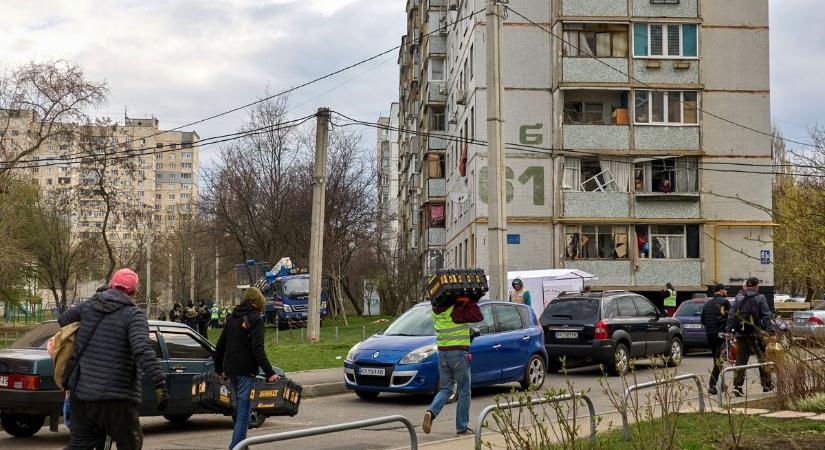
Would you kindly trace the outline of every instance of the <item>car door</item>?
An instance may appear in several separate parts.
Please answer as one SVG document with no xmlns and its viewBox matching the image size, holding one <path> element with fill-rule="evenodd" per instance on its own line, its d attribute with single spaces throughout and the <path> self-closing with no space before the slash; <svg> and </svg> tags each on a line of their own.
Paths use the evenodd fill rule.
<svg viewBox="0 0 825 450">
<path fill-rule="evenodd" d="M 490 384 L 498 382 L 501 378 L 501 370 L 497 358 L 499 350 L 495 347 L 498 343 L 495 332 L 495 323 L 490 305 L 481 305 L 480 308 L 484 318 L 482 322 L 472 324 L 471 328 L 475 337 L 472 341 L 470 351 L 472 358 L 470 366 L 471 368 L 471 383 L 474 385 Z"/>
<path fill-rule="evenodd" d="M 142 403 L 140 407 L 140 416 L 158 415 L 158 412 L 156 408 L 155 389 L 153 382 L 146 377 L 141 370 L 142 394 Z M 156 328 L 150 328 L 149 336 L 150 344 L 156 355 L 161 369 L 164 373 L 168 373 L 168 364 L 163 354 L 157 333 Z"/>
<path fill-rule="evenodd" d="M 515 305 L 492 305 L 498 336 L 499 353 L 498 358 L 502 373 L 502 380 L 513 379 L 522 375 L 524 366 L 528 356 L 529 338 L 525 324 Z"/>
<path fill-rule="evenodd" d="M 191 396 L 192 378 L 196 375 L 207 372 L 214 371 L 213 353 L 210 347 L 199 335 L 185 328 L 161 328 L 161 336 L 168 355 L 167 364 L 167 384 L 169 388 L 169 404 L 166 414 L 182 414 L 191 413 L 194 409 Z"/>
<path fill-rule="evenodd" d="M 640 316 L 645 322 L 647 346 L 646 352 L 649 354 L 660 354 L 664 352 L 667 346 L 668 329 L 668 325 L 666 321 L 670 319 L 661 316 L 656 307 L 646 298 L 639 296 L 634 296 L 633 301 Z"/>
<path fill-rule="evenodd" d="M 645 354 L 647 337 L 647 325 L 646 321 L 640 318 L 632 297 L 630 296 L 622 296 L 615 300 L 619 316 L 616 321 L 618 326 L 624 330 L 630 335 L 631 341 L 631 346 L 630 351 L 632 356 L 636 357 Z"/>
</svg>

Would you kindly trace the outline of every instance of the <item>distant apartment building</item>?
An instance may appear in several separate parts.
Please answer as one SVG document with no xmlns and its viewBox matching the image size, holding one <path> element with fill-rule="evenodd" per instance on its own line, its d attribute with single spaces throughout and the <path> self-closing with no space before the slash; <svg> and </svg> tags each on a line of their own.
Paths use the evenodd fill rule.
<svg viewBox="0 0 825 450">
<path fill-rule="evenodd" d="M 376 161 L 378 188 L 377 192 L 378 204 L 377 210 L 380 238 L 388 251 L 395 251 L 398 243 L 399 230 L 398 165 L 399 131 L 398 115 L 399 103 L 392 103 L 389 117 L 381 117 L 378 122 L 382 127 L 377 130 L 377 144 Z"/>
<path fill-rule="evenodd" d="M 671 281 L 682 293 L 704 291 L 716 281 L 738 287 L 747 276 L 758 276 L 771 294 L 773 283 L 771 199 L 771 139 L 744 127 L 770 132 L 768 0 L 571 0 L 541 1 L 511 0 L 508 5 L 537 24 L 509 12 L 503 26 L 504 138 L 507 145 L 508 270 L 577 268 L 596 275 L 595 288 L 655 292 Z M 407 9 L 408 28 L 399 57 L 400 78 L 399 193 L 400 241 L 421 255 L 424 275 L 440 267 L 487 267 L 487 230 L 486 87 L 485 0 L 408 0 Z"/>
<path fill-rule="evenodd" d="M 157 230 L 173 225 L 180 215 L 191 213 L 197 202 L 197 181 L 199 165 L 199 137 L 196 132 L 160 131 L 158 118 L 126 118 L 124 123 L 111 127 L 86 127 L 81 130 L 77 124 L 62 124 L 74 138 L 68 138 L 58 135 L 44 141 L 34 153 L 25 159 L 29 176 L 47 192 L 66 194 L 67 199 L 77 204 L 74 215 L 77 231 L 84 235 L 96 235 L 102 226 L 105 212 L 101 199 L 90 196 L 84 196 L 79 188 L 84 185 L 94 185 L 98 175 L 86 159 L 80 158 L 89 148 L 89 143 L 84 149 L 76 136 L 87 134 L 93 136 L 95 144 L 115 155 L 116 162 L 104 174 L 109 185 L 117 186 L 116 213 L 112 218 L 110 236 L 125 240 L 131 239 L 134 225 L 126 222 L 131 216 L 139 215 L 144 227 L 150 225 Z M 6 132 L 10 136 L 21 136 L 21 146 L 33 121 L 30 112 L 16 112 L 16 119 Z M 124 155 L 135 155 L 127 159 Z M 120 161 L 129 161 L 128 165 Z"/>
</svg>

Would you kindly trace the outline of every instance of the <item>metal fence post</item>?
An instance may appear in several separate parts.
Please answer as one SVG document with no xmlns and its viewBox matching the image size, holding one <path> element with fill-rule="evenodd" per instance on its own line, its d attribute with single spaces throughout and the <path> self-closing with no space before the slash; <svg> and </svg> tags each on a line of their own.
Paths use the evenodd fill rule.
<svg viewBox="0 0 825 450">
<path fill-rule="evenodd" d="M 761 368 L 775 365 L 773 362 L 764 362 L 766 363 L 751 364 L 739 366 L 733 366 L 725 368 L 720 372 L 719 377 L 717 381 L 718 401 L 720 405 L 724 403 L 723 393 L 726 389 L 725 381 L 724 381 L 726 373 L 738 370 L 743 370 L 755 368 Z"/>
<path fill-rule="evenodd" d="M 685 374 L 670 378 L 637 384 L 628 387 L 625 391 L 622 402 L 621 413 L 625 440 L 630 440 L 630 434 L 627 410 L 627 403 L 632 392 L 640 389 L 647 388 L 659 385 L 672 383 L 694 378 L 699 395 L 699 411 L 704 414 L 705 410 L 704 394 L 701 385 L 701 378 L 695 374 Z"/>
</svg>

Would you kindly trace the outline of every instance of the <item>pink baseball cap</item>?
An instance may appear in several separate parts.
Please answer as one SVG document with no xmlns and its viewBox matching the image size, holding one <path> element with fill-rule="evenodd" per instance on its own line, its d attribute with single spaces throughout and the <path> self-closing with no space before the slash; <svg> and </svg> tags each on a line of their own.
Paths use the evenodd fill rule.
<svg viewBox="0 0 825 450">
<path fill-rule="evenodd" d="M 138 275 L 130 269 L 124 268 L 115 272 L 108 286 L 113 289 L 117 289 L 123 291 L 128 294 L 133 296 L 136 292 L 139 279 Z"/>
</svg>

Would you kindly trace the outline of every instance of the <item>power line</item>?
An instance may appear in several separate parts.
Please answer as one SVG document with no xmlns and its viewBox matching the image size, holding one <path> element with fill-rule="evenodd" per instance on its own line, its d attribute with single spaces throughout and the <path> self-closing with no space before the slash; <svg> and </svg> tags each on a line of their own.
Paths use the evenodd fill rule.
<svg viewBox="0 0 825 450">
<path fill-rule="evenodd" d="M 337 124 L 337 126 L 348 126 L 357 125 L 386 130 L 402 132 L 427 137 L 434 137 L 451 141 L 464 142 L 475 145 L 486 146 L 488 142 L 476 139 L 468 139 L 457 136 L 431 133 L 422 131 L 416 131 L 354 119 L 336 111 L 331 112 L 353 122 L 349 124 Z M 605 161 L 634 165 L 634 161 L 607 158 L 603 153 L 582 150 L 566 149 L 562 150 L 516 143 L 505 143 L 506 149 L 558 156 L 567 156 L 568 154 L 592 156 L 596 156 Z M 754 171 L 730 169 L 715 169 L 708 167 L 697 167 L 698 170 L 717 172 L 740 173 L 745 173 L 763 175 L 778 175 L 825 178 L 825 174 L 805 173 L 790 173 L 770 171 Z M 816 169 L 820 168 L 813 166 L 791 165 L 779 165 L 775 164 L 765 165 L 746 163 L 715 161 L 711 162 L 701 161 L 701 165 L 716 165 L 772 168 L 781 167 L 794 167 Z M 651 159 L 667 159 L 661 158 L 651 157 Z"/>
<path fill-rule="evenodd" d="M 506 9 L 535 26 L 544 31 L 568 46 L 586 54 L 601 64 L 627 77 L 631 80 L 655 92 L 667 92 L 667 90 L 658 89 L 634 77 L 628 73 L 618 68 L 612 66 L 598 57 L 591 51 L 584 52 L 581 48 L 567 41 L 562 37 L 522 14 L 508 5 L 504 5 Z M 821 150 L 825 149 L 814 144 L 786 138 L 742 124 L 705 110 L 700 108 L 697 100 L 697 105 L 689 105 L 680 99 L 676 100 L 682 104 L 722 121 L 758 134 L 807 147 L 815 148 Z"/>
<path fill-rule="evenodd" d="M 160 154 L 184 150 L 187 148 L 180 147 L 172 148 L 170 144 L 164 144 L 163 147 L 159 147 L 144 149 L 131 149 L 127 151 L 118 151 L 117 153 L 96 155 L 88 154 L 81 156 L 74 157 L 67 161 L 61 161 L 44 164 L 37 164 L 37 161 L 27 161 L 31 164 L 13 165 L 15 169 L 26 169 L 57 166 L 69 164 L 93 164 L 99 160 L 114 161 L 124 160 L 133 158 Z M 196 143 L 201 147 L 208 146 L 233 141 L 247 137 L 264 134 L 275 131 L 294 128 L 305 123 L 317 114 L 312 114 L 299 119 L 231 134 L 207 138 Z"/>
<path fill-rule="evenodd" d="M 470 19 L 476 15 L 482 13 L 485 9 L 480 9 L 458 18 L 452 22 L 445 23 L 444 26 L 439 27 L 414 39 L 410 42 L 401 44 L 341 68 L 277 93 L 231 109 L 167 130 L 163 130 L 143 137 L 143 139 L 147 139 L 158 136 L 166 132 L 178 131 L 207 121 L 233 113 L 264 102 L 277 98 L 332 77 L 377 59 L 408 46 L 415 45 L 421 42 L 423 39 L 432 35 L 441 33 L 450 26 L 457 24 L 466 19 Z M 6 164 L 8 169 L 16 168 L 13 162 L 3 160 L 0 164 Z M 110 148 L 119 146 L 106 145 L 100 150 L 104 151 Z"/>
</svg>

